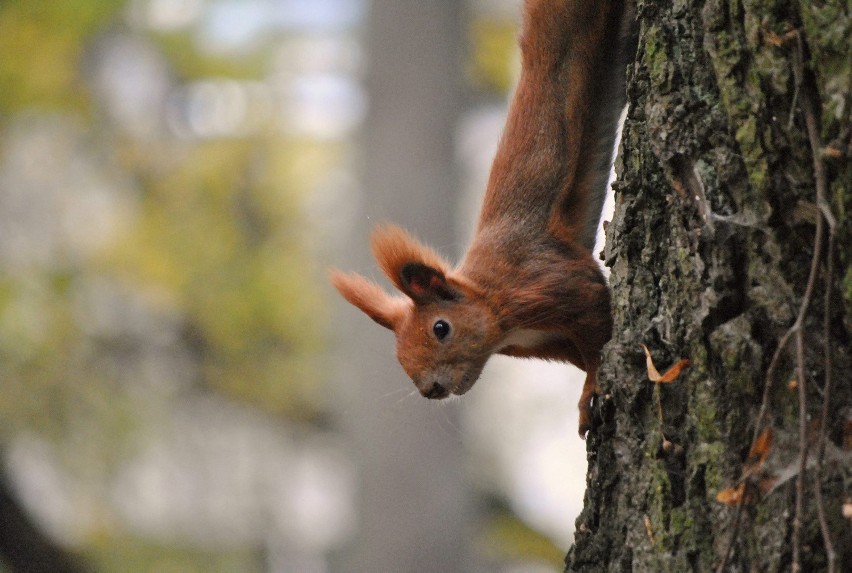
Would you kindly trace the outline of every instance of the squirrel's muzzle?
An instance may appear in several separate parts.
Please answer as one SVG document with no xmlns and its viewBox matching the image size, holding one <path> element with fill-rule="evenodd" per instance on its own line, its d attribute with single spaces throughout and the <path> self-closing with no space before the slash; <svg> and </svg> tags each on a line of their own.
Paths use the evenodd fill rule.
<svg viewBox="0 0 852 573">
<path fill-rule="evenodd" d="M 428 387 L 424 387 L 418 388 L 423 396 L 429 399 L 441 399 L 445 398 L 450 394 L 449 390 L 436 381 Z"/>
</svg>

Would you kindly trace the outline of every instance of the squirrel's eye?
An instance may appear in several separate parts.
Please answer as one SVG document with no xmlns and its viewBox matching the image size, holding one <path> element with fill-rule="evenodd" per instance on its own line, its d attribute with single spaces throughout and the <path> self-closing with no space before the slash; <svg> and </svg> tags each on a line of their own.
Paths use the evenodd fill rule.
<svg viewBox="0 0 852 573">
<path fill-rule="evenodd" d="M 433 332 L 437 339 L 441 342 L 450 332 L 451 328 L 449 323 L 444 320 L 439 320 L 434 323 L 433 328 Z"/>
</svg>

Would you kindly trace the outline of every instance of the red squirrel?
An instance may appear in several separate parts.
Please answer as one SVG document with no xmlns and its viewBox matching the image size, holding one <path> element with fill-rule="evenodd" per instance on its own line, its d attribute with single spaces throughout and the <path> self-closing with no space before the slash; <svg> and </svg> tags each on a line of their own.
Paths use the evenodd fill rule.
<svg viewBox="0 0 852 573">
<path fill-rule="evenodd" d="M 380 226 L 372 234 L 372 250 L 381 269 L 404 296 L 389 296 L 381 287 L 359 275 L 332 271 L 331 280 L 340 293 L 377 323 L 395 332 L 398 359 L 422 395 L 433 400 L 466 393 L 475 383 L 490 356 L 497 354 L 569 362 L 587 372 L 579 404 L 579 432 L 582 438 L 591 427 L 591 402 L 597 391 L 596 377 L 602 348 L 612 335 L 609 287 L 591 253 L 612 167 L 618 120 L 625 103 L 624 73 L 628 0 L 526 0 L 520 44 L 522 57 L 521 73 L 491 171 L 478 224 L 469 249 L 457 268 L 397 226 Z"/>
</svg>

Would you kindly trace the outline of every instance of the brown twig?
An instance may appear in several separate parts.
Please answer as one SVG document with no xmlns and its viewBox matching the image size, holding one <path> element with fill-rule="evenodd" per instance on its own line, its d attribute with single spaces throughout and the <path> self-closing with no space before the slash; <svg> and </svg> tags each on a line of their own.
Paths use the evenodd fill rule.
<svg viewBox="0 0 852 573">
<path fill-rule="evenodd" d="M 774 377 L 774 373 L 782 353 L 785 349 L 789 341 L 789 338 L 794 334 L 798 327 L 798 323 L 794 323 L 779 340 L 775 351 L 767 369 L 761 403 L 754 427 L 751 443 L 753 445 L 761 430 L 765 418 Z"/>
<path fill-rule="evenodd" d="M 799 470 L 797 477 L 795 511 L 793 523 L 793 558 L 792 569 L 793 573 L 801 572 L 801 530 L 804 501 L 804 487 L 808 449 L 807 426 L 806 380 L 804 374 L 804 321 L 812 296 L 821 260 L 825 219 L 822 210 L 817 218 L 814 240 L 814 249 L 806 288 L 796 322 L 799 326 L 796 335 L 796 353 L 798 384 L 799 428 L 799 443 L 800 447 Z M 801 99 L 801 106 L 813 158 L 817 205 L 826 204 L 827 184 L 824 166 L 821 155 L 821 145 L 817 122 L 818 117 L 814 94 L 810 86 L 806 86 L 803 79 L 797 80 L 805 87 Z M 803 62 L 804 46 L 800 35 L 796 50 L 797 63 Z M 793 65 L 794 73 L 798 76 L 803 74 L 803 66 Z"/>
<path fill-rule="evenodd" d="M 793 523 L 793 553 L 791 570 L 795 573 L 801 572 L 801 526 L 804 502 L 804 490 L 808 452 L 807 427 L 807 399 L 804 366 L 804 323 L 812 299 L 822 255 L 824 228 L 826 221 L 830 230 L 828 260 L 829 270 L 833 269 L 832 262 L 835 221 L 827 199 L 827 179 L 821 151 L 822 147 L 817 120 L 818 115 L 812 86 L 804 85 L 804 40 L 798 32 L 793 67 L 797 87 L 804 87 L 800 102 L 813 158 L 816 200 L 819 209 L 814 236 L 814 248 L 807 283 L 795 322 L 780 339 L 768 367 L 760 406 L 751 441 L 753 447 L 764 423 L 773 384 L 774 374 L 782 354 L 786 348 L 791 336 L 795 336 L 799 419 L 799 465 L 796 486 L 795 513 Z M 833 573 L 836 557 L 825 517 L 820 486 L 821 468 L 825 445 L 825 427 L 830 397 L 831 365 L 828 300 L 830 295 L 832 277 L 829 271 L 826 281 L 826 298 L 823 323 L 826 341 L 825 358 L 825 386 L 823 398 L 823 424 L 817 446 L 818 463 L 815 472 L 817 508 L 821 531 L 829 562 L 829 571 Z M 738 506 L 728 545 L 716 572 L 722 573 L 730 556 L 740 525 L 743 503 Z"/>
<path fill-rule="evenodd" d="M 793 526 L 793 560 L 791 571 L 797 573 L 801 572 L 801 537 L 802 519 L 804 504 L 804 492 L 806 473 L 806 466 L 808 450 L 807 433 L 807 412 L 806 385 L 804 375 L 804 327 L 800 327 L 795 334 L 796 348 L 796 368 L 798 380 L 798 401 L 799 419 L 798 424 L 799 428 L 799 464 L 796 482 L 796 490 Z"/>
<path fill-rule="evenodd" d="M 824 342 L 824 379 L 823 400 L 821 412 L 821 424 L 816 446 L 816 466 L 814 472 L 815 499 L 819 524 L 828 561 L 828 572 L 833 573 L 836 565 L 836 555 L 825 515 L 821 487 L 822 469 L 827 431 L 832 383 L 832 365 L 830 323 L 830 305 L 834 270 L 833 259 L 836 221 L 831 210 L 827 195 L 827 180 L 822 152 L 822 143 L 819 131 L 813 95 L 809 92 L 807 100 L 802 102 L 808 136 L 813 158 L 816 193 L 816 202 L 821 214 L 817 221 L 825 220 L 829 228 L 829 238 L 827 254 L 823 320 Z M 802 47 L 800 43 L 798 49 L 801 53 Z"/>
<path fill-rule="evenodd" d="M 822 495 L 821 482 L 828 422 L 832 381 L 832 363 L 830 337 L 830 303 L 832 288 L 833 272 L 834 228 L 830 226 L 829 242 L 827 253 L 826 287 L 824 303 L 823 327 L 825 340 L 824 355 L 825 382 L 823 392 L 823 400 L 821 414 L 821 424 L 816 446 L 816 465 L 814 469 L 814 491 L 817 514 L 824 546 L 827 554 L 827 573 L 835 573 L 836 555 L 826 518 Z"/>
<path fill-rule="evenodd" d="M 804 321 L 812 299 L 816 274 L 821 258 L 821 246 L 823 238 L 823 217 L 819 216 L 816 223 L 814 251 L 812 256 L 810 272 L 797 317 L 794 323 L 779 340 L 778 344 L 768 367 L 759 411 L 754 427 L 751 445 L 753 446 L 762 428 L 768 407 L 775 371 L 781 355 L 786 348 L 791 336 L 795 335 L 796 345 L 799 409 L 800 467 L 797 479 L 796 502 L 793 526 L 793 561 L 792 570 L 796 572 L 800 571 L 800 531 L 803 500 L 804 477 L 807 454 L 806 386 L 804 378 L 804 361 L 803 357 Z M 739 519 L 739 507 L 738 515 L 731 533 L 731 539 L 726 553 L 717 571 L 721 572 L 726 564 L 738 529 Z"/>
</svg>

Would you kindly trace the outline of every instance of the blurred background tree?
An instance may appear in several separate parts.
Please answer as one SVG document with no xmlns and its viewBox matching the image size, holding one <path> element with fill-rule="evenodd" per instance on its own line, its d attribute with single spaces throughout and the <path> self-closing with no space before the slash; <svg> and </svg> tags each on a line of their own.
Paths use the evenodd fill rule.
<svg viewBox="0 0 852 573">
<path fill-rule="evenodd" d="M 257 31 L 230 38 L 215 33 L 239 3 L 82 1 L 2 4 L 0 62 L 3 155 L 0 164 L 0 263 L 2 270 L 0 341 L 3 387 L 0 415 L 10 481 L 47 531 L 106 571 L 136 571 L 173 562 L 182 571 L 257 570 L 267 529 L 245 515 L 256 510 L 287 521 L 292 510 L 276 493 L 260 491 L 250 480 L 290 473 L 300 457 L 281 442 L 282 424 L 317 425 L 324 410 L 321 361 L 325 319 L 305 201 L 309 191 L 336 165 L 359 110 L 329 126 L 288 124 L 289 106 L 306 105 L 294 92 L 298 81 L 323 88 L 315 70 L 293 70 L 286 52 L 324 46 L 328 39 L 301 32 L 305 22 L 273 5 L 254 7 L 278 18 L 264 24 L 268 38 L 260 43 Z M 361 15 L 353 8 L 330 23 L 339 43 L 350 42 Z M 331 45 L 325 66 L 346 64 L 345 45 Z M 264 469 L 263 442 L 283 466 L 274 473 Z M 345 89 L 355 84 L 339 70 L 321 70 Z M 271 554 L 284 544 L 270 538 Z M 282 508 L 263 509 L 271 499 Z"/>
</svg>

